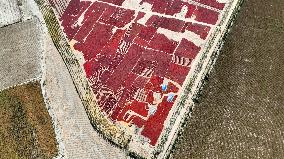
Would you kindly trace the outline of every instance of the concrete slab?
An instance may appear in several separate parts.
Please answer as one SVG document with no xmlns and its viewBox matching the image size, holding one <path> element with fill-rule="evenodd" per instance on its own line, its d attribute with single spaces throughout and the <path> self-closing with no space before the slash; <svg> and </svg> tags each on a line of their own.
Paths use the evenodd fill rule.
<svg viewBox="0 0 284 159">
<path fill-rule="evenodd" d="M 21 17 L 21 13 L 19 8 L 17 0 L 1 0 L 0 3 L 0 27 L 14 23 L 20 21 Z"/>
<path fill-rule="evenodd" d="M 40 47 L 38 36 L 39 31 L 33 20 L 28 21 L 19 23 L 5 27 L 0 29 L 0 86 L 0 90 L 18 84 L 25 82 L 31 79 L 39 77 L 40 73 L 40 54 L 38 51 L 39 45 Z"/>
</svg>

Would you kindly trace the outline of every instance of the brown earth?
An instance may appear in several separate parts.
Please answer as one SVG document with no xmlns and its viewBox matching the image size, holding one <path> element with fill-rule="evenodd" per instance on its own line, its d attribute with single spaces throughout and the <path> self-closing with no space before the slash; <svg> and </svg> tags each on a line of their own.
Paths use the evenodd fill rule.
<svg viewBox="0 0 284 159">
<path fill-rule="evenodd" d="M 51 158 L 56 156 L 58 152 L 57 148 L 57 144 L 54 131 L 50 117 L 45 106 L 41 92 L 40 84 L 37 82 L 33 82 L 27 84 L 4 90 L 5 91 L 0 92 L 0 158 L 14 159 L 21 158 Z"/>
<path fill-rule="evenodd" d="M 247 0 L 244 3 L 236 21 L 235 25 L 227 39 L 214 68 L 209 78 L 209 82 L 205 86 L 201 97 L 193 112 L 192 117 L 188 121 L 176 144 L 173 152 L 170 158 L 222 158 L 226 159 L 231 158 L 267 158 L 280 159 L 284 158 L 284 66 L 284 1 L 282 0 Z"/>
</svg>

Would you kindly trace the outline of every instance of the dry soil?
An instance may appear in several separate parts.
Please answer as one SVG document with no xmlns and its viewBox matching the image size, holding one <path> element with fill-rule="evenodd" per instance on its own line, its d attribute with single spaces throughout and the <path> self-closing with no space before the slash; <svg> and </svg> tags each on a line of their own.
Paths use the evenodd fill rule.
<svg viewBox="0 0 284 159">
<path fill-rule="evenodd" d="M 222 158 L 226 159 L 231 158 L 260 158 L 264 159 L 269 158 L 284 158 L 284 66 L 284 47 L 283 43 L 284 37 L 284 0 L 247 0 L 243 5 L 234 27 L 227 39 L 214 69 L 205 87 L 201 98 L 193 111 L 193 116 L 187 121 L 187 125 L 184 130 L 175 146 L 172 158 Z"/>
</svg>

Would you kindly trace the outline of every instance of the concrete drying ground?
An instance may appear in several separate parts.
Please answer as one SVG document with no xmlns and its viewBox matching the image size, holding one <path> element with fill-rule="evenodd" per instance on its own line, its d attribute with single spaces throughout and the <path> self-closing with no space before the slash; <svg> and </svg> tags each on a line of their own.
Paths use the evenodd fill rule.
<svg viewBox="0 0 284 159">
<path fill-rule="evenodd" d="M 250 0 L 245 2 L 234 26 L 222 50 L 219 58 L 204 89 L 201 99 L 193 111 L 193 115 L 176 145 L 172 158 L 276 158 L 284 158 L 284 78 L 283 74 L 284 70 L 284 47 L 283 42 L 284 38 L 284 34 L 283 30 L 284 26 L 284 1 L 280 0 Z"/>
<path fill-rule="evenodd" d="M 249 0 L 244 4 L 235 26 L 227 40 L 209 80 L 204 89 L 202 97 L 193 112 L 193 117 L 189 119 L 188 124 L 185 129 L 175 147 L 172 158 L 284 158 L 284 152 L 284 92 L 283 76 L 284 68 L 280 66 L 284 61 L 284 48 L 283 44 L 284 34 L 284 4 L 283 0 Z M 46 65 L 45 71 L 46 79 L 45 95 L 50 113 L 57 124 L 56 130 L 63 155 L 67 158 L 126 158 L 125 153 L 119 149 L 112 146 L 93 130 L 67 70 L 59 54 L 48 37 L 44 42 L 45 61 Z M 40 71 L 39 64 L 37 51 L 41 52 L 37 42 L 39 37 L 34 37 L 38 30 L 33 30 L 32 22 L 22 22 L 0 29 L 2 33 L 0 39 L 1 46 L 0 53 L 0 62 L 1 66 L 0 73 L 0 89 L 23 82 L 27 79 L 38 77 Z M 5 61 L 4 56 L 11 59 L 18 58 L 30 65 L 27 70 L 17 66 L 25 63 L 16 64 L 17 60 Z M 1 25 L 7 25 L 19 20 L 15 17 L 12 22 L 1 21 Z M 10 56 L 13 52 L 22 58 Z M 17 32 L 8 28 L 18 27 Z M 19 80 L 22 76 L 18 73 L 24 73 L 23 80 Z M 33 56 L 32 61 L 25 59 Z M 31 68 L 31 73 L 25 73 Z M 12 75 L 17 75 L 17 77 L 9 77 Z M 6 35 L 11 32 L 15 34 Z M 20 46 L 16 49 L 12 48 Z"/>
<path fill-rule="evenodd" d="M 86 1 L 72 0 L 64 12 L 63 16 L 57 16 L 73 52 L 69 51 L 68 44 L 63 44 L 64 38 L 58 31 L 59 27 L 48 9 L 40 7 L 52 37 L 69 70 L 75 85 L 94 126 L 113 142 L 137 155 L 147 158 L 164 158 L 170 148 L 184 115 L 192 104 L 191 100 L 197 90 L 198 85 L 207 69 L 213 50 L 222 36 L 226 27 L 239 4 L 239 0 L 218 2 L 222 10 L 213 9 L 209 7 L 200 7 L 208 0 L 193 0 L 197 3 L 182 0 L 158 1 L 139 2 L 124 0 L 110 2 L 106 0 L 94 1 Z M 84 72 L 77 69 L 84 68 Z M 148 9 L 143 9 L 146 4 Z M 162 9 L 157 9 L 160 4 Z M 212 0 L 212 4 L 218 1 Z M 90 102 L 95 100 L 97 104 Z M 87 78 L 87 83 L 83 80 Z"/>
</svg>

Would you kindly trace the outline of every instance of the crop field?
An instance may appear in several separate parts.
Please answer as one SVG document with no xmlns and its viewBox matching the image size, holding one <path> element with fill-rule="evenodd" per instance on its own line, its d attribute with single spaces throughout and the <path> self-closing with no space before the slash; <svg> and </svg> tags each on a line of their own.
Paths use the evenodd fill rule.
<svg viewBox="0 0 284 159">
<path fill-rule="evenodd" d="M 15 159 L 20 158 L 52 158 L 57 156 L 57 143 L 54 131 L 50 117 L 45 106 L 41 92 L 40 86 L 38 82 L 34 82 L 18 86 L 4 90 L 0 92 L 0 123 L 1 121 L 0 129 L 0 158 L 11 158 Z"/>
</svg>

